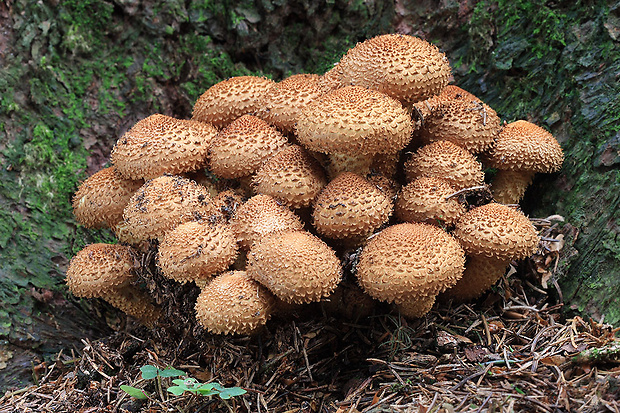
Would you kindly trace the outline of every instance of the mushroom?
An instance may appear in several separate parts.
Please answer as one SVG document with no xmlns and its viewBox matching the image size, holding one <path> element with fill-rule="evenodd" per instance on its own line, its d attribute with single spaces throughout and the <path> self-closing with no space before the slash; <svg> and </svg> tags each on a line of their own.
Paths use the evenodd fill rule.
<svg viewBox="0 0 620 413">
<path fill-rule="evenodd" d="M 211 172 L 221 177 L 229 179 L 245 177 L 255 173 L 265 161 L 269 159 L 287 144 L 287 138 L 263 120 L 253 115 L 244 115 L 233 121 L 214 138 L 209 151 L 209 164 Z"/>
<path fill-rule="evenodd" d="M 252 183 L 255 193 L 270 195 L 290 208 L 297 209 L 309 206 L 321 190 L 327 183 L 323 169 L 317 161 L 301 147 L 297 145 L 292 145 L 283 149 L 264 164 L 255 175 Z"/>
<path fill-rule="evenodd" d="M 260 103 L 264 94 L 276 83 L 266 77 L 248 76 L 238 76 L 221 81 L 212 86 L 199 97 L 193 108 L 192 120 L 209 123 L 218 128 L 222 128 L 226 126 L 236 119 L 246 114 L 252 114 L 257 112 L 261 107 Z"/>
<path fill-rule="evenodd" d="M 253 245 L 248 255 L 247 272 L 254 279 L 266 287 L 279 298 L 286 302 L 297 303 L 307 303 L 317 301 L 331 294 L 339 283 L 342 275 L 340 262 L 334 251 L 319 238 L 305 231 L 287 231 L 268 234 Z"/>
<path fill-rule="evenodd" d="M 188 179 L 178 176 L 165 175 L 146 182 L 132 197 L 123 212 L 124 222 L 124 229 L 129 232 L 130 237 L 136 240 L 158 239 L 168 231 L 185 222 L 201 219 L 210 220 L 218 220 L 223 219 L 221 212 L 217 211 L 212 202 L 206 188 Z"/>
<path fill-rule="evenodd" d="M 249 249 L 252 245 L 263 237 L 274 232 L 290 230 L 303 230 L 303 225 L 299 217 L 293 212 L 286 207 L 280 204 L 272 197 L 268 195 L 259 194 L 251 198 L 239 207 L 231 220 L 231 228 L 235 234 L 238 242 L 242 249 Z"/>
<path fill-rule="evenodd" d="M 450 197 L 455 191 L 453 187 L 446 181 L 442 179 L 433 177 L 419 177 L 402 188 L 398 196 L 395 206 L 395 216 L 402 221 L 409 222 L 422 222 L 439 225 L 453 225 L 460 216 L 466 212 L 465 207 L 461 205 L 456 197 Z"/>
<path fill-rule="evenodd" d="M 250 334 L 254 333 L 267 322 L 271 315 L 275 306 L 275 298 L 267 289 L 249 277 L 245 271 L 232 271 L 220 275 L 216 277 L 203 287 L 195 305 L 197 322 L 210 332 L 217 334 Z"/>
<path fill-rule="evenodd" d="M 318 233 L 329 238 L 350 240 L 356 243 L 365 238 L 382 225 L 387 222 L 392 212 L 392 202 L 381 190 L 360 176 L 350 172 L 345 172 L 334 179 L 321 191 L 314 202 L 312 215 L 315 227 Z"/>
<path fill-rule="evenodd" d="M 132 284 L 137 278 L 136 271 L 139 265 L 136 253 L 128 246 L 98 243 L 87 246 L 76 254 L 70 261 L 66 274 L 66 282 L 71 292 L 78 297 L 89 298 L 100 297 L 118 309 L 148 325 L 153 325 L 157 320 L 160 314 L 160 309 L 153 304 L 151 298 Z"/>
<path fill-rule="evenodd" d="M 484 182 L 484 174 L 482 168 L 482 164 L 475 159 L 475 157 L 466 150 L 455 144 L 449 141 L 438 141 L 422 147 L 417 150 L 404 165 L 405 173 L 407 181 L 411 181 L 416 178 L 421 177 L 431 177 L 440 178 L 448 182 L 457 190 L 480 185 Z"/>
<path fill-rule="evenodd" d="M 124 209 L 133 194 L 143 185 L 144 181 L 127 179 L 123 178 L 114 167 L 107 167 L 93 174 L 79 186 L 73 197 L 72 203 L 74 215 L 79 223 L 88 228 L 113 228 L 122 221 Z"/>
<path fill-rule="evenodd" d="M 440 92 L 447 84 L 451 76 L 451 69 L 447 58 L 437 47 L 426 41 L 413 36 L 394 34 L 387 34 L 372 38 L 358 44 L 347 52 L 334 68 L 327 72 L 321 79 L 323 89 L 332 89 L 342 88 L 348 85 L 363 86 L 383 93 L 406 104 L 425 99 Z"/>
<path fill-rule="evenodd" d="M 551 133 L 536 125 L 523 120 L 519 120 L 505 125 L 494 146 L 485 157 L 484 161 L 488 166 L 499 169 L 492 183 L 492 191 L 496 201 L 504 204 L 519 203 L 535 173 L 549 173 L 558 171 L 561 167 L 563 162 L 563 152 L 558 142 Z"/>
<path fill-rule="evenodd" d="M 491 287 L 504 273 L 509 261 L 522 259 L 532 255 L 536 250 L 539 240 L 536 230 L 527 217 L 517 210 L 498 203 L 490 203 L 472 209 L 462 216 L 456 223 L 454 234 L 470 258 L 465 274 L 461 280 L 454 288 L 454 293 L 450 289 L 445 295 L 465 301 L 476 298 Z"/>
<path fill-rule="evenodd" d="M 436 226 L 418 223 L 405 223 L 391 226 L 380 232 L 367 243 L 360 256 L 356 274 L 361 287 L 371 296 L 382 301 L 393 302 L 398 306 L 403 306 L 406 316 L 412 318 L 420 317 L 430 310 L 437 294 L 454 285 L 462 275 L 464 268 L 465 256 L 462 248 L 452 236 Z"/>
<path fill-rule="evenodd" d="M 180 225 L 165 234 L 159 245 L 157 257 L 159 267 L 164 276 L 182 283 L 189 281 L 199 281 L 211 278 L 215 274 L 222 272 L 229 268 L 238 256 L 237 242 L 233 231 L 227 224 L 213 223 L 202 221 L 191 221 Z"/>
<path fill-rule="evenodd" d="M 212 140 L 217 135 L 217 130 L 209 124 L 188 120 L 177 119 L 159 114 L 154 114 L 138 122 L 117 141 L 111 153 L 111 161 L 122 176 L 128 179 L 150 179 L 155 178 L 165 173 L 178 174 L 197 170 L 206 166 L 207 162 L 207 152 Z"/>
</svg>

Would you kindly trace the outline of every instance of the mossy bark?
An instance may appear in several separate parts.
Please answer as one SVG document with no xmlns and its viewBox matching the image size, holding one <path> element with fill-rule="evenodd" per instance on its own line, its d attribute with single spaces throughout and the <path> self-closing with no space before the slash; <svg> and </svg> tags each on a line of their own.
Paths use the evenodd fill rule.
<svg viewBox="0 0 620 413">
<path fill-rule="evenodd" d="M 18 351 L 19 347 L 38 348 L 40 354 L 50 354 L 82 335 L 97 334 L 102 325 L 93 326 L 89 302 L 76 307 L 63 282 L 65 268 L 72 255 L 88 242 L 111 240 L 109 232 L 90 232 L 74 224 L 69 201 L 79 181 L 105 166 L 112 145 L 121 134 L 140 119 L 157 112 L 179 117 L 190 117 L 192 104 L 201 93 L 221 78 L 244 74 L 264 74 L 278 79 L 297 72 L 323 73 L 355 42 L 383 33 L 398 32 L 421 36 L 437 44 L 451 60 L 456 83 L 488 102 L 504 120 L 528 119 L 549 129 L 560 140 L 567 157 L 561 173 L 537 177 L 524 202 L 527 212 L 538 217 L 558 213 L 581 231 L 573 246 L 580 252 L 562 262 L 557 273 L 566 304 L 616 323 L 620 318 L 616 297 L 620 296 L 620 78 L 620 4 L 526 1 L 350 1 L 262 0 L 234 2 L 96 0 L 37 2 L 20 0 L 0 3 L 0 128 L 2 132 L 0 182 L 0 335 L 8 344 L 0 346 L 0 355 Z"/>
</svg>

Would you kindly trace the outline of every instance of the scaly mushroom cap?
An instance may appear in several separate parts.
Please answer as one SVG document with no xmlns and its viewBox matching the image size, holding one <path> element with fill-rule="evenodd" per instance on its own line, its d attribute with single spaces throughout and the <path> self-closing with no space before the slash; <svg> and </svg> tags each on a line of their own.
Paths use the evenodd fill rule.
<svg viewBox="0 0 620 413">
<path fill-rule="evenodd" d="M 348 86 L 322 96 L 312 104 L 305 107 L 298 118 L 296 129 L 299 142 L 310 150 L 325 153 L 338 153 L 356 155 L 372 155 L 378 153 L 393 153 L 404 148 L 410 140 L 413 126 L 410 116 L 398 101 L 380 92 L 357 86 Z"/>
<path fill-rule="evenodd" d="M 231 123 L 217 135 L 213 141 L 209 151 L 209 163 L 211 172 L 221 177 L 229 179 L 240 178 L 255 173 L 265 161 L 269 159 L 287 144 L 288 140 L 278 131 L 263 120 L 252 115 L 244 115 Z"/>
<path fill-rule="evenodd" d="M 447 182 L 443 179 L 431 177 L 421 177 L 404 186 L 399 194 L 395 206 L 395 216 L 402 221 L 409 222 L 425 222 L 431 224 L 440 224 L 453 225 L 458 218 L 466 212 L 465 206 L 461 205 L 456 197 L 445 198 L 455 192 L 454 188 Z"/>
<path fill-rule="evenodd" d="M 482 168 L 482 164 L 476 160 L 474 156 L 464 149 L 449 141 L 438 141 L 422 147 L 404 164 L 406 178 L 409 182 L 418 177 L 433 177 L 443 179 L 451 184 L 456 190 L 481 185 L 484 180 L 484 174 Z"/>
<path fill-rule="evenodd" d="M 487 105 L 478 100 L 471 101 L 463 99 L 452 99 L 441 102 L 424 120 L 419 132 L 421 138 L 426 142 L 433 142 L 441 140 L 448 140 L 473 153 L 479 153 L 491 147 L 501 131 L 501 120 L 495 111 Z"/>
<path fill-rule="evenodd" d="M 95 243 L 87 246 L 76 254 L 71 260 L 67 269 L 66 282 L 70 290 L 75 296 L 87 298 L 99 297 L 103 294 L 127 284 L 136 278 L 135 270 L 140 266 L 136 254 L 130 246 Z"/>
<path fill-rule="evenodd" d="M 347 239 L 365 237 L 369 235 L 375 230 L 388 221 L 392 211 L 392 202 L 381 190 L 360 176 L 346 171 L 334 179 L 320 192 L 315 201 L 312 214 L 315 228 L 321 235 L 334 239 Z"/>
<path fill-rule="evenodd" d="M 491 203 L 471 209 L 458 220 L 455 227 L 454 234 L 469 255 L 481 255 L 499 260 L 508 260 L 525 258 L 533 254 L 536 250 L 539 240 L 536 230 L 527 217 L 515 209 L 496 203 Z"/>
<path fill-rule="evenodd" d="M 424 297 L 412 297 L 406 300 L 395 305 L 398 310 L 402 316 L 406 318 L 413 319 L 419 318 L 425 315 L 431 310 L 436 299 L 435 295 Z"/>
<path fill-rule="evenodd" d="M 232 190 L 225 190 L 220 192 L 212 198 L 212 203 L 217 211 L 222 214 L 222 215 L 226 221 L 230 221 L 235 214 L 236 210 L 244 203 L 242 197 L 236 192 Z"/>
<path fill-rule="evenodd" d="M 406 104 L 425 99 L 440 92 L 447 84 L 451 75 L 451 69 L 447 58 L 437 47 L 422 39 L 408 35 L 388 34 L 375 37 L 358 44 L 347 52 L 338 64 L 325 75 L 323 82 L 341 88 L 347 85 L 362 86 L 382 92 Z"/>
<path fill-rule="evenodd" d="M 434 296 L 455 284 L 462 275 L 464 269 L 465 255 L 459 243 L 449 234 L 437 227 L 426 224 L 403 223 L 389 227 L 371 239 L 362 251 L 357 268 L 357 277 L 362 288 L 374 298 L 388 302 L 405 303 L 411 300 Z"/>
<path fill-rule="evenodd" d="M 319 76 L 315 74 L 295 74 L 277 83 L 266 92 L 261 102 L 262 106 L 257 115 L 286 133 L 294 133 L 294 127 L 298 117 L 304 107 L 316 100 L 322 93 L 319 87 Z"/>
<path fill-rule="evenodd" d="M 193 109 L 192 120 L 209 123 L 218 128 L 223 128 L 239 117 L 249 113 L 256 113 L 260 108 L 260 103 L 264 95 L 276 82 L 264 77 L 250 76 L 239 76 L 227 79 L 215 84 L 200 96 L 195 104 Z"/>
<path fill-rule="evenodd" d="M 385 194 L 390 201 L 394 202 L 397 198 L 398 194 L 401 189 L 401 185 L 396 181 L 380 173 L 372 173 L 366 176 L 366 180 L 375 186 Z"/>
<path fill-rule="evenodd" d="M 423 119 L 422 123 L 443 103 L 454 100 L 458 100 L 468 102 L 481 102 L 481 100 L 469 92 L 455 85 L 448 85 L 441 90 L 442 91 L 438 95 L 432 96 L 427 99 L 417 102 L 409 106 L 408 109 L 414 112 Z"/>
<path fill-rule="evenodd" d="M 305 231 L 289 231 L 269 234 L 253 245 L 248 255 L 247 273 L 254 279 L 266 287 L 282 300 L 294 303 L 307 303 L 320 300 L 332 293 L 340 281 L 342 273 L 340 262 L 334 251 L 319 238 Z"/>
<path fill-rule="evenodd" d="M 161 237 L 168 231 L 185 222 L 202 219 L 223 219 L 222 214 L 214 208 L 206 188 L 190 180 L 177 176 L 165 175 L 146 182 L 131 198 L 123 213 L 125 223 L 124 227 L 129 233 L 131 238 L 138 240 L 156 239 Z"/>
<path fill-rule="evenodd" d="M 296 209 L 309 206 L 321 190 L 327 183 L 323 169 L 317 161 L 301 147 L 297 145 L 292 145 L 281 150 L 261 167 L 255 175 L 253 182 L 254 191 L 259 194 L 270 195 L 291 208 Z"/>
<path fill-rule="evenodd" d="M 218 273 L 222 272 L 229 268 L 236 259 L 238 251 L 236 238 L 231 228 L 225 224 L 215 224 L 204 221 L 194 221 L 185 223 L 166 233 L 159 244 L 158 255 L 158 265 L 164 276 L 182 283 L 207 279 Z"/>
<path fill-rule="evenodd" d="M 327 155 L 328 162 L 326 167 L 328 176 L 330 180 L 335 178 L 345 172 L 349 172 L 364 176 L 370 173 L 373 160 L 373 156 L 361 155 L 340 154 L 335 153 Z"/>
<path fill-rule="evenodd" d="M 490 167 L 501 169 L 518 170 L 545 173 L 557 172 L 561 167 L 563 162 L 563 152 L 559 144 L 552 134 L 540 127 L 524 120 L 519 120 L 505 126 L 499 136 L 495 145 L 490 151 L 486 159 Z"/>
<path fill-rule="evenodd" d="M 206 167 L 208 148 L 218 131 L 209 124 L 188 120 L 177 119 L 159 114 L 154 114 L 138 122 L 116 142 L 111 154 L 111 161 L 122 176 L 128 179 L 152 179 L 165 173 L 176 174 L 197 170 Z"/>
<path fill-rule="evenodd" d="M 74 215 L 79 223 L 88 228 L 102 228 L 107 227 L 112 228 L 122 221 L 124 209 L 132 195 L 144 184 L 143 180 L 131 180 L 123 178 L 113 166 L 101 170 L 92 175 L 81 184 L 73 197 L 72 203 Z"/>
<path fill-rule="evenodd" d="M 220 334 L 251 334 L 264 325 L 270 317 L 275 306 L 275 298 L 267 289 L 249 277 L 245 271 L 232 271 L 217 276 L 202 289 L 195 306 L 197 321 L 211 333 Z"/>
<path fill-rule="evenodd" d="M 454 286 L 445 292 L 445 297 L 453 299 L 458 302 L 463 302 L 470 301 L 479 297 L 488 290 L 504 275 L 509 264 L 509 260 L 503 260 L 491 259 L 487 257 L 473 255 L 468 258 L 463 276 Z"/>
<path fill-rule="evenodd" d="M 535 174 L 535 172 L 504 169 L 506 170 L 498 170 L 493 179 L 491 186 L 493 197 L 496 202 L 504 204 L 514 204 L 519 202 L 523 197 Z"/>
<path fill-rule="evenodd" d="M 268 234 L 275 232 L 291 230 L 303 230 L 303 225 L 300 219 L 296 214 L 286 207 L 280 204 L 272 196 L 260 194 L 251 198 L 243 204 L 239 206 L 230 222 L 232 230 L 235 234 L 241 248 L 248 249 L 256 242 Z"/>
</svg>

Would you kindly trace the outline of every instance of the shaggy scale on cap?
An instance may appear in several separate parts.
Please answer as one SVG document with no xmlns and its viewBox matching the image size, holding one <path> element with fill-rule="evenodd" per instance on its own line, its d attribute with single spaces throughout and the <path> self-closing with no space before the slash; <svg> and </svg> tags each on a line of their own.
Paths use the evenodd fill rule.
<svg viewBox="0 0 620 413">
<path fill-rule="evenodd" d="M 145 183 L 141 180 L 132 180 L 123 178 L 113 166 L 101 170 L 92 175 L 79 186 L 73 197 L 72 203 L 74 215 L 79 223 L 88 228 L 113 228 L 122 221 L 124 209 L 133 194 Z"/>
<path fill-rule="evenodd" d="M 406 104 L 425 99 L 440 92 L 447 84 L 451 75 L 451 69 L 447 58 L 437 47 L 426 41 L 413 36 L 393 34 L 388 34 L 375 37 L 358 44 L 347 52 L 337 65 L 325 74 L 322 81 L 324 88 L 340 88 L 350 85 L 362 86 L 382 92 Z"/>
<path fill-rule="evenodd" d="M 357 267 L 357 277 L 362 288 L 373 297 L 380 300 L 400 304 L 414 299 L 420 301 L 433 300 L 437 294 L 454 285 L 461 277 L 464 269 L 465 255 L 460 245 L 451 235 L 433 225 L 404 223 L 389 227 L 373 237 L 363 249 Z"/>
<path fill-rule="evenodd" d="M 164 175 L 146 182 L 131 198 L 123 213 L 125 225 L 125 230 L 129 232 L 131 238 L 138 240 L 158 239 L 168 231 L 185 222 L 202 219 L 209 220 L 216 220 L 223 219 L 222 214 L 216 210 L 205 187 L 185 178 L 177 176 Z"/>
<path fill-rule="evenodd" d="M 231 221 L 231 228 L 235 234 L 241 248 L 248 249 L 256 242 L 268 234 L 275 232 L 290 230 L 303 230 L 303 224 L 298 216 L 288 208 L 280 204 L 271 196 L 259 194 L 251 198 L 239 207 Z"/>
<path fill-rule="evenodd" d="M 303 109 L 297 123 L 297 135 L 300 143 L 310 150 L 325 153 L 337 153 L 355 155 L 373 155 L 377 153 L 393 153 L 404 148 L 410 140 L 413 126 L 410 116 L 398 101 L 380 92 L 357 86 L 348 86 L 322 96 L 314 103 Z"/>
<path fill-rule="evenodd" d="M 238 256 L 237 240 L 232 230 L 227 224 L 215 224 L 203 221 L 193 221 L 182 224 L 165 234 L 158 247 L 158 265 L 163 275 L 182 283 L 207 279 L 218 273 L 222 272 L 229 268 Z"/>
<path fill-rule="evenodd" d="M 288 231 L 280 233 L 273 233 L 264 237 L 253 246 L 248 254 L 247 272 L 254 279 L 265 286 L 279 298 L 287 302 L 302 304 L 317 301 L 332 293 L 340 281 L 342 274 L 340 262 L 334 251 L 319 238 L 305 231 Z"/>
<path fill-rule="evenodd" d="M 202 289 L 195 306 L 197 321 L 211 333 L 220 334 L 251 334 L 255 332 L 267 322 L 271 315 L 275 306 L 275 298 L 267 289 L 249 277 L 245 271 L 233 271 L 217 276 Z"/>
<path fill-rule="evenodd" d="M 295 74 L 277 83 L 266 92 L 261 102 L 261 108 L 257 115 L 286 133 L 290 134 L 294 133 L 297 119 L 303 108 L 315 101 L 322 93 L 319 87 L 319 76 L 315 74 Z"/>
<path fill-rule="evenodd" d="M 221 177 L 228 179 L 240 178 L 255 173 L 265 161 L 269 159 L 287 144 L 288 140 L 278 131 L 263 120 L 252 115 L 244 115 L 231 123 L 214 138 L 209 151 L 209 163 L 211 172 Z"/>
<path fill-rule="evenodd" d="M 128 179 L 152 179 L 165 173 L 178 174 L 197 170 L 206 167 L 208 148 L 218 131 L 211 125 L 190 120 L 177 119 L 159 114 L 154 114 L 138 122 L 116 142 L 111 154 L 111 161 L 122 176 Z"/>
<path fill-rule="evenodd" d="M 465 206 L 461 205 L 456 197 L 445 198 L 455 192 L 454 188 L 447 182 L 443 179 L 431 177 L 421 177 L 404 186 L 399 194 L 395 206 L 395 214 L 401 221 L 410 222 L 425 222 L 431 224 L 440 224 L 453 225 L 460 216 L 466 212 Z"/>
<path fill-rule="evenodd" d="M 211 87 L 199 97 L 193 108 L 192 120 L 209 123 L 218 128 L 223 128 L 239 117 L 248 114 L 256 113 L 261 107 L 261 102 L 265 94 L 276 82 L 264 77 L 250 76 L 239 76 L 227 79 L 217 83 Z"/>
<path fill-rule="evenodd" d="M 504 275 L 511 260 L 501 260 L 489 259 L 489 257 L 472 255 L 468 259 L 463 276 L 454 286 L 445 292 L 445 296 L 453 299 L 458 302 L 465 302 L 470 301 L 479 297 L 490 288 Z"/>
<path fill-rule="evenodd" d="M 292 145 L 279 152 L 263 165 L 256 173 L 253 182 L 253 188 L 256 193 L 269 195 L 277 199 L 286 206 L 296 209 L 309 206 L 327 182 L 324 171 L 316 159 L 309 154 L 301 147 L 297 145 Z"/>
<path fill-rule="evenodd" d="M 481 185 L 484 180 L 484 174 L 482 168 L 482 164 L 476 160 L 474 156 L 464 149 L 449 141 L 438 141 L 419 148 L 417 152 L 411 156 L 404 166 L 407 181 L 411 181 L 419 177 L 431 177 L 440 178 L 450 183 L 456 190 Z"/>
<path fill-rule="evenodd" d="M 321 235 L 334 239 L 355 239 L 364 238 L 387 222 L 392 212 L 392 202 L 381 190 L 360 176 L 349 172 L 345 172 L 334 179 L 320 192 L 314 203 L 312 215 L 315 227 Z"/>
</svg>

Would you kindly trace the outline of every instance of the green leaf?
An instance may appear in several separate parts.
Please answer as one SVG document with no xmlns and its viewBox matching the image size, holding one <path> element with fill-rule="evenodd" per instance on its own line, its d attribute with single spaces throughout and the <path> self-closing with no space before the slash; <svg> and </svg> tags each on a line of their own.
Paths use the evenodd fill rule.
<svg viewBox="0 0 620 413">
<path fill-rule="evenodd" d="M 220 394 L 220 392 L 216 390 L 210 389 L 204 389 L 200 388 L 195 391 L 195 393 L 199 394 L 202 396 L 211 396 L 213 395 Z"/>
<path fill-rule="evenodd" d="M 172 386 L 168 388 L 167 391 L 177 396 L 183 394 L 186 390 L 187 389 L 181 386 Z"/>
<path fill-rule="evenodd" d="M 159 370 L 159 375 L 162 377 L 174 377 L 185 376 L 186 372 L 172 368 L 173 367 L 168 367 L 168 368 L 161 370 Z"/>
<path fill-rule="evenodd" d="M 229 399 L 232 397 L 239 396 L 244 394 L 248 392 L 247 391 L 241 388 L 237 387 L 234 387 L 230 388 L 226 388 L 218 394 L 221 399 Z"/>
<path fill-rule="evenodd" d="M 120 388 L 122 390 L 131 396 L 137 399 L 147 399 L 148 397 L 144 391 L 144 390 L 136 388 L 131 386 L 125 385 L 121 385 Z"/>
<path fill-rule="evenodd" d="M 148 380 L 152 379 L 156 377 L 160 371 L 156 366 L 149 365 L 145 365 L 140 368 L 140 369 L 142 373 L 142 378 L 146 380 Z"/>
<path fill-rule="evenodd" d="M 171 381 L 173 383 L 180 386 L 187 387 L 185 383 L 187 382 L 185 381 L 190 379 L 175 379 Z"/>
</svg>

